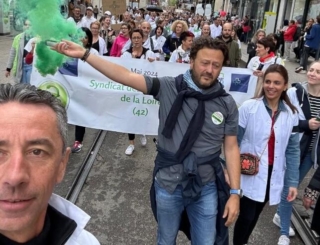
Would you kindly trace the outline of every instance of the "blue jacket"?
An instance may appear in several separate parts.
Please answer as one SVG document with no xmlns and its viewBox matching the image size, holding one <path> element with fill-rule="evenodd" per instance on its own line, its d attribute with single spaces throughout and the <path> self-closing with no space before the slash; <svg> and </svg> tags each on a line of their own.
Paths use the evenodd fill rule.
<svg viewBox="0 0 320 245">
<path fill-rule="evenodd" d="M 305 45 L 310 47 L 310 48 L 318 50 L 320 43 L 320 23 L 313 25 L 311 29 L 310 34 L 306 36 L 306 40 Z"/>
</svg>

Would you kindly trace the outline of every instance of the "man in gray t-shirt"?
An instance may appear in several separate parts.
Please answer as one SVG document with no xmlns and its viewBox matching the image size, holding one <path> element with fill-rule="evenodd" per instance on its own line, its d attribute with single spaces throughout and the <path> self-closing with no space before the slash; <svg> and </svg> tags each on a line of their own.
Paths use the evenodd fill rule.
<svg viewBox="0 0 320 245">
<path fill-rule="evenodd" d="M 217 79 L 223 66 L 228 59 L 228 48 L 222 41 L 210 38 L 201 37 L 194 41 L 190 54 L 190 70 L 176 78 L 166 77 L 156 79 L 133 73 L 120 66 L 90 54 L 79 45 L 68 41 L 59 44 L 54 48 L 59 52 L 75 58 L 81 58 L 103 74 L 113 80 L 153 96 L 160 101 L 159 118 L 158 153 L 155 163 L 155 180 L 151 192 L 153 211 L 158 223 L 158 244 L 174 244 L 179 228 L 186 225 L 185 214 L 189 220 L 191 227 L 188 231 L 193 244 L 228 244 L 227 231 L 222 239 L 220 234 L 216 237 L 216 225 L 219 225 L 219 232 L 234 222 L 239 212 L 240 180 L 240 156 L 237 141 L 238 111 L 235 102 L 230 95 L 226 94 L 222 86 Z M 223 143 L 228 174 L 230 180 L 231 196 L 220 194 L 227 189 L 218 158 Z M 225 218 L 221 226 L 221 217 Z"/>
</svg>

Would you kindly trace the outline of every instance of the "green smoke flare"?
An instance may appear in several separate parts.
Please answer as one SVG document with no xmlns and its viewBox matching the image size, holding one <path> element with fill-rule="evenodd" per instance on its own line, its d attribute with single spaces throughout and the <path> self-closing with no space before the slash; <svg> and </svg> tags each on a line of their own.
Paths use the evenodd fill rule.
<svg viewBox="0 0 320 245">
<path fill-rule="evenodd" d="M 65 39 L 79 42 L 80 38 L 84 36 L 83 32 L 78 30 L 75 23 L 67 21 L 60 13 L 60 5 L 65 3 L 61 0 L 17 0 L 16 3 L 17 10 L 21 15 L 26 13 L 26 17 L 30 20 L 32 28 L 32 33 L 41 40 L 36 46 L 36 53 L 37 57 L 35 66 L 42 75 L 52 74 L 53 75 L 62 64 L 66 61 L 66 57 L 52 50 L 44 44 L 44 40 L 54 40 L 58 41 Z"/>
</svg>

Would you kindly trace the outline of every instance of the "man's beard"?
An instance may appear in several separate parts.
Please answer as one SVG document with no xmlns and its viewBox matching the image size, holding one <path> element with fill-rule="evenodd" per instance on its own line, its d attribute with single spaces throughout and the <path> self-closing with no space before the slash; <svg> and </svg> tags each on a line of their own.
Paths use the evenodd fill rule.
<svg viewBox="0 0 320 245">
<path fill-rule="evenodd" d="M 190 70 L 193 82 L 195 83 L 198 88 L 203 89 L 208 89 L 210 88 L 216 83 L 212 76 L 212 74 L 206 73 L 202 74 L 203 75 L 208 75 L 206 76 L 212 78 L 212 82 L 208 85 L 203 85 L 199 83 L 201 82 L 199 82 L 201 78 L 201 73 L 200 75 L 194 74 L 196 73 L 191 70 Z"/>
<path fill-rule="evenodd" d="M 225 39 L 230 39 L 231 36 L 230 35 L 228 36 L 223 35 L 221 36 Z"/>
</svg>

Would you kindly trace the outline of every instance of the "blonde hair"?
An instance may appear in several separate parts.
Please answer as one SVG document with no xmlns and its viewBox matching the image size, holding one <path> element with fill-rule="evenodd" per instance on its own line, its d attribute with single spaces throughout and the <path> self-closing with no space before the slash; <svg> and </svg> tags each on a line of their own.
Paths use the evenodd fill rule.
<svg viewBox="0 0 320 245">
<path fill-rule="evenodd" d="M 188 31 L 188 26 L 186 22 L 185 21 L 177 20 L 173 22 L 171 28 L 172 32 L 176 33 L 174 32 L 176 31 L 176 27 L 179 23 L 180 24 L 182 25 L 182 32 Z"/>
<path fill-rule="evenodd" d="M 101 26 L 101 23 L 98 21 L 94 21 L 96 22 L 92 22 L 90 25 L 90 27 L 91 29 L 93 25 L 97 25 L 99 30 Z"/>
</svg>

